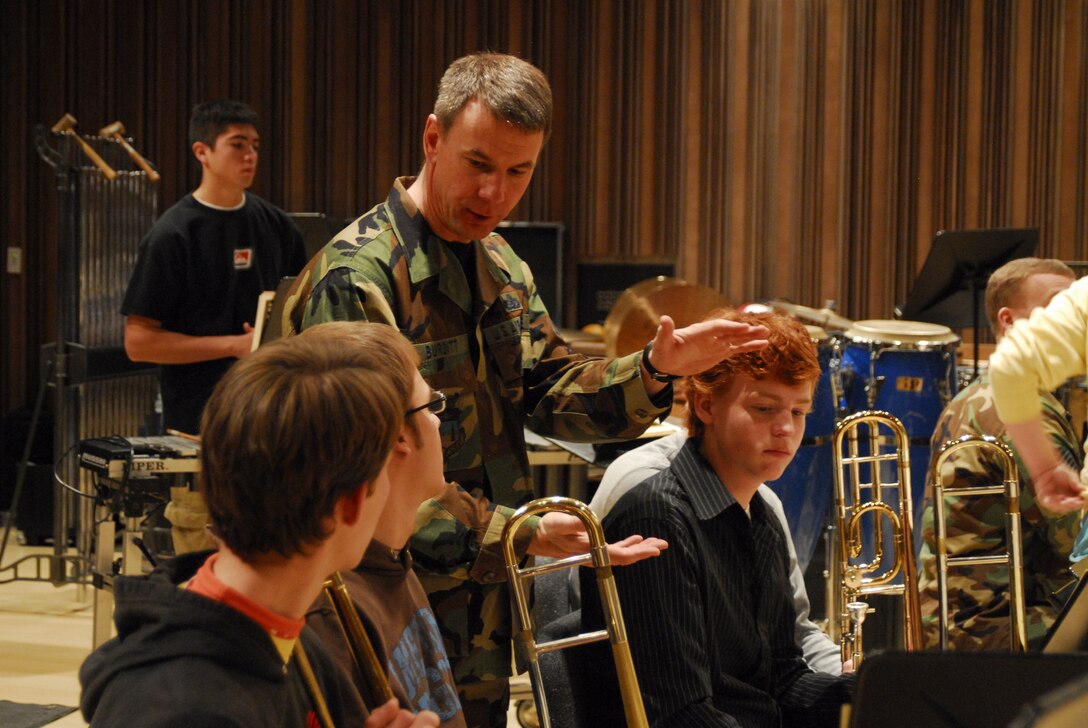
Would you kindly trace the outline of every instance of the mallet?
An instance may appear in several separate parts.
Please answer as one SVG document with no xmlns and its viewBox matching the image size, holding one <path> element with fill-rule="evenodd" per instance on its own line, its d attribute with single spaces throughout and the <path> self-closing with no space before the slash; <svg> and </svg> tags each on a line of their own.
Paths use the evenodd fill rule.
<svg viewBox="0 0 1088 728">
<path fill-rule="evenodd" d="M 136 164 L 145 171 L 149 180 L 153 183 L 157 183 L 160 179 L 160 175 L 143 156 L 138 153 L 124 137 L 125 128 L 121 121 L 118 120 L 102 128 L 99 133 L 101 137 L 114 137 L 123 147 Z"/>
<path fill-rule="evenodd" d="M 108 180 L 112 180 L 116 179 L 118 175 L 116 171 L 104 161 L 84 139 L 77 133 L 73 129 L 78 121 L 70 113 L 66 113 L 52 128 L 54 132 L 73 135 L 72 136 L 78 141 L 87 157 L 101 170 L 103 174 Z"/>
</svg>

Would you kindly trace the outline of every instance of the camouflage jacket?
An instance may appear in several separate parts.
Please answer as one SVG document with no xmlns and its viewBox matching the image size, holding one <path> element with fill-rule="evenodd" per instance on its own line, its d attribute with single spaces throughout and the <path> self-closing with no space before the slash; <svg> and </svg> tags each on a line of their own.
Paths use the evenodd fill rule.
<svg viewBox="0 0 1088 728">
<path fill-rule="evenodd" d="M 473 243 L 477 295 L 473 296 L 459 260 L 432 231 L 407 193 L 412 178 L 398 178 L 388 198 L 340 232 L 302 271 L 286 302 L 283 330 L 296 332 L 313 325 L 336 320 L 371 320 L 395 325 L 415 346 L 424 378 L 449 398 L 441 426 L 446 479 L 460 485 L 420 507 L 411 544 L 416 566 L 440 622 L 458 682 L 509 675 L 511 662 L 509 605 L 499 536 L 513 509 L 534 496 L 523 428 L 572 441 L 634 438 L 669 407 L 652 404 L 640 377 L 640 353 L 613 360 L 588 359 L 571 351 L 556 332 L 527 267 L 498 234 Z M 523 551 L 531 532 L 526 528 L 519 545 Z"/>
<path fill-rule="evenodd" d="M 1069 556 L 1078 532 L 1078 513 L 1058 516 L 1043 512 L 1035 499 L 1032 485 L 1021 460 L 1016 456 L 1021 475 L 1021 515 L 1028 642 L 1038 644 L 1059 612 L 1050 595 L 1072 579 Z M 949 644 L 959 650 L 1008 649 L 1010 634 L 1007 566 L 958 566 L 949 570 Z M 1003 496 L 945 499 L 949 556 L 986 555 L 1005 551 L 1005 508 Z M 990 384 L 985 378 L 961 391 L 943 411 L 932 439 L 933 459 L 945 442 L 966 435 L 993 435 L 1012 447 L 1005 428 L 995 412 Z M 923 627 L 927 647 L 939 644 L 939 611 L 932 487 L 927 487 L 924 511 L 919 581 Z M 946 487 L 1000 483 L 1004 479 L 1000 464 L 971 450 L 963 450 L 946 463 L 942 477 Z M 1062 456 L 1075 470 L 1081 467 L 1077 438 L 1060 404 L 1051 394 L 1041 393 L 1045 430 Z"/>
</svg>

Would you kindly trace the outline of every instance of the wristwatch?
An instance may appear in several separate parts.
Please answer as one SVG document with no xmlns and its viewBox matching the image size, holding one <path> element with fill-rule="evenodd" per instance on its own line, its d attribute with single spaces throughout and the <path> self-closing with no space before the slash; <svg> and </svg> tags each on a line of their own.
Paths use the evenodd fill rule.
<svg viewBox="0 0 1088 728">
<path fill-rule="evenodd" d="M 667 383 L 681 378 L 681 375 L 668 374 L 660 371 L 654 368 L 650 361 L 650 354 L 654 343 L 651 341 L 643 348 L 642 363 L 650 377 L 655 381 Z"/>
</svg>

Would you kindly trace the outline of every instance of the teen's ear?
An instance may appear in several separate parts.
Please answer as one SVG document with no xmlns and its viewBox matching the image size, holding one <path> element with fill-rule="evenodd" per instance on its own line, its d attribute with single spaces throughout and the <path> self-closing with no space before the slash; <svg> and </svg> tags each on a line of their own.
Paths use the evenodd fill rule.
<svg viewBox="0 0 1088 728">
<path fill-rule="evenodd" d="M 363 482 L 357 489 L 350 493 L 343 495 L 337 503 L 336 509 L 340 521 L 347 525 L 354 525 L 359 519 L 364 511 L 364 509 L 370 484 Z"/>
<path fill-rule="evenodd" d="M 703 424 L 710 424 L 714 421 L 711 411 L 711 398 L 708 394 L 697 392 L 689 392 L 689 406 Z"/>
<path fill-rule="evenodd" d="M 201 141 L 195 141 L 192 146 L 192 151 L 197 160 L 202 164 L 206 162 L 206 156 L 208 148 L 207 144 Z"/>
<path fill-rule="evenodd" d="M 409 426 L 405 423 L 401 428 L 391 454 L 391 457 L 402 457 L 410 455 L 414 449 L 413 444 L 413 436 Z"/>
</svg>

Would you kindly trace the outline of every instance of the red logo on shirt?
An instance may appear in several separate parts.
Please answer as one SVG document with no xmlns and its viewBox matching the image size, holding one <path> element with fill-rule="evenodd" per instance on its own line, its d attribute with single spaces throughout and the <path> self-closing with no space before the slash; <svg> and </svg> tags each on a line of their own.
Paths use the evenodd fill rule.
<svg viewBox="0 0 1088 728">
<path fill-rule="evenodd" d="M 251 266 L 253 254 L 253 249 L 248 248 L 246 249 L 235 249 L 233 259 L 235 270 L 249 269 Z"/>
</svg>

